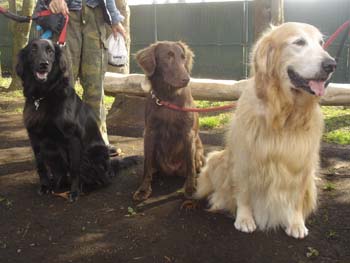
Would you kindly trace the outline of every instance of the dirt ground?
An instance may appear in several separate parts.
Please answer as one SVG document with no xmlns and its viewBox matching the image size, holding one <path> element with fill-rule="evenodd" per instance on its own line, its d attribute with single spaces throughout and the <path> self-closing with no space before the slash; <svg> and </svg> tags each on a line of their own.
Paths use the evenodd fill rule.
<svg viewBox="0 0 350 263">
<path fill-rule="evenodd" d="M 142 165 L 124 171 L 109 187 L 81 197 L 77 202 L 72 204 L 59 197 L 37 195 L 38 181 L 28 140 L 22 124 L 21 114 L 1 114 L 0 119 L 0 263 L 63 262 L 111 262 L 115 263 L 134 262 L 177 262 L 181 263 L 210 262 L 251 262 L 267 263 L 282 262 L 311 262 L 350 263 L 350 148 L 324 144 L 322 148 L 322 168 L 319 186 L 319 207 L 316 213 L 308 219 L 307 223 L 310 233 L 305 240 L 296 240 L 289 237 L 281 230 L 264 233 L 258 231 L 252 234 L 245 234 L 234 230 L 234 219 L 228 215 L 207 213 L 202 209 L 191 211 L 180 209 L 183 200 L 177 193 L 184 180 L 180 178 L 161 178 L 154 183 L 154 198 L 146 206 L 140 206 L 132 201 L 132 194 L 137 187 L 142 175 Z M 121 148 L 126 155 L 142 154 L 142 138 L 117 137 L 113 135 L 111 142 Z M 207 151 L 217 147 L 205 145 Z"/>
</svg>

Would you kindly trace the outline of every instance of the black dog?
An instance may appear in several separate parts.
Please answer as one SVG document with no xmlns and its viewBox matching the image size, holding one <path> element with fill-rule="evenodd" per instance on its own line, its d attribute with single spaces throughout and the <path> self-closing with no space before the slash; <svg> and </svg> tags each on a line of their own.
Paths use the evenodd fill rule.
<svg viewBox="0 0 350 263">
<path fill-rule="evenodd" d="M 39 190 L 40 194 L 59 191 L 66 186 L 70 187 L 69 199 L 73 201 L 77 199 L 80 191 L 87 191 L 108 184 L 113 172 L 108 150 L 102 138 L 92 109 L 79 98 L 70 84 L 66 63 L 59 46 L 48 40 L 32 40 L 19 54 L 16 70 L 22 80 L 24 89 L 25 104 L 23 113 L 24 121 L 34 153 L 41 186 Z M 131 159 L 118 160 L 112 165 L 119 168 L 127 166 L 122 161 L 132 163 L 132 156 Z"/>
</svg>

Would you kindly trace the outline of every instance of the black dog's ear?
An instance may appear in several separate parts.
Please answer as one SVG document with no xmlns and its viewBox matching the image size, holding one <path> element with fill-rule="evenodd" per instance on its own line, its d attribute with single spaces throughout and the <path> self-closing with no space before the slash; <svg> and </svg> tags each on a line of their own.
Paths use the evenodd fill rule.
<svg viewBox="0 0 350 263">
<path fill-rule="evenodd" d="M 58 44 L 54 44 L 55 50 L 55 61 L 59 67 L 62 72 L 65 73 L 67 72 L 67 62 L 62 50 L 62 49 Z"/>
<path fill-rule="evenodd" d="M 25 70 L 27 63 L 28 59 L 27 61 L 29 47 L 29 43 L 27 46 L 20 50 L 17 57 L 16 72 L 19 77 L 23 80 L 24 78 Z"/>
<path fill-rule="evenodd" d="M 153 44 L 148 47 L 137 52 L 136 57 L 138 64 L 142 69 L 146 75 L 147 76 L 149 77 L 153 75 L 156 68 L 156 64 L 155 51 L 157 44 Z"/>
</svg>

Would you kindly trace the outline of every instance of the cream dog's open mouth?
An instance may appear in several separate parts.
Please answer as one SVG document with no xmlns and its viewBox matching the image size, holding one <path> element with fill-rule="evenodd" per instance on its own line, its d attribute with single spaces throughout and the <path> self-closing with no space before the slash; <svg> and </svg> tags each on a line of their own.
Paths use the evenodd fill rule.
<svg viewBox="0 0 350 263">
<path fill-rule="evenodd" d="M 288 75 L 292 84 L 294 85 L 294 87 L 298 89 L 302 89 L 307 92 L 313 95 L 319 96 L 323 96 L 325 93 L 326 85 L 326 81 L 328 77 L 321 77 L 310 79 L 306 79 L 302 77 L 296 72 L 291 68 L 288 68 Z"/>
</svg>

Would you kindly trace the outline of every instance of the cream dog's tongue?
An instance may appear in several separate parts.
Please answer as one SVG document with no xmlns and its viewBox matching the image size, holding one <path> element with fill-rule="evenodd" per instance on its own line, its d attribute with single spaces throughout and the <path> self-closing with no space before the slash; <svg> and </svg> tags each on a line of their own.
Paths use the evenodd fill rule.
<svg viewBox="0 0 350 263">
<path fill-rule="evenodd" d="M 323 96 L 325 93 L 325 81 L 318 81 L 310 80 L 308 84 L 310 87 L 313 92 L 314 90 L 315 95 L 318 96 Z"/>
</svg>

